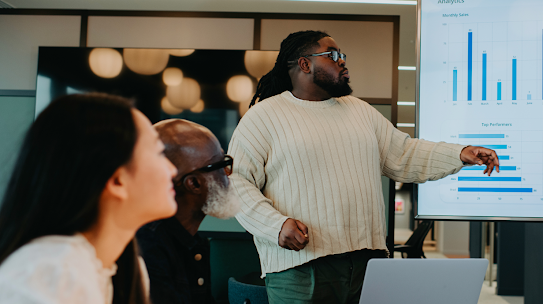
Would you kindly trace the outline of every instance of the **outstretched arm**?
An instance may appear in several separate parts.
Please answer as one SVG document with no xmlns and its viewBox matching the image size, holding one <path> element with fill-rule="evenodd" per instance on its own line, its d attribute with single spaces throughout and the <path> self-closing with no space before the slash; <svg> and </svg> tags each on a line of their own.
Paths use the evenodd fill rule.
<svg viewBox="0 0 543 304">
<path fill-rule="evenodd" d="M 369 106 L 372 113 L 371 117 L 379 147 L 381 170 L 382 174 L 396 181 L 422 183 L 429 180 L 437 180 L 449 175 L 456 173 L 464 166 L 460 156 L 464 148 L 464 161 L 475 164 L 478 160 L 470 152 L 473 147 L 468 149 L 463 145 L 444 143 L 446 142 L 432 142 L 424 140 L 410 138 L 409 135 L 398 130 L 385 118 L 376 110 Z M 479 158 L 484 163 L 490 159 L 481 154 Z M 480 147 L 476 150 L 485 153 L 489 151 L 482 151 Z"/>
</svg>

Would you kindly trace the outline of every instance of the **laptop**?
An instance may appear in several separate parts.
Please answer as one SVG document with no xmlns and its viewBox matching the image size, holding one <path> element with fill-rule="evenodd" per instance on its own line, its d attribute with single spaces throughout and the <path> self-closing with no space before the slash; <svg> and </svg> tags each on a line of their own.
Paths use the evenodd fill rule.
<svg viewBox="0 0 543 304">
<path fill-rule="evenodd" d="M 476 304 L 479 298 L 488 264 L 488 260 L 484 259 L 371 259 L 368 264 L 359 304 L 396 304 L 400 303 L 411 304 Z"/>
</svg>

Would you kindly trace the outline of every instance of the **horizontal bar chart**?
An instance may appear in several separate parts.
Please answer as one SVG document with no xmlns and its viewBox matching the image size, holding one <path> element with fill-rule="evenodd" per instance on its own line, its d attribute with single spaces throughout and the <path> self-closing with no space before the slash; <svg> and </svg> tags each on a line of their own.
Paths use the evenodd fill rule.
<svg viewBox="0 0 543 304">
<path fill-rule="evenodd" d="M 523 178 L 519 177 L 458 177 L 458 181 L 472 181 L 491 182 L 521 182 Z"/>
<path fill-rule="evenodd" d="M 510 160 L 510 156 L 508 155 L 498 155 L 498 159 L 501 160 Z"/>
<path fill-rule="evenodd" d="M 461 169 L 463 170 L 480 170 L 482 171 L 486 169 L 486 166 L 471 166 L 469 167 L 465 167 Z M 517 167 L 515 166 L 500 166 L 500 171 L 516 171 L 517 169 Z"/>
<path fill-rule="evenodd" d="M 499 138 L 505 138 L 505 135 L 503 134 L 459 134 L 459 138 L 464 138 L 479 139 L 483 139 L 488 138 L 492 139 Z"/>
<path fill-rule="evenodd" d="M 481 145 L 482 147 L 490 149 L 507 149 L 507 145 Z"/>
<path fill-rule="evenodd" d="M 507 193 L 505 192 L 516 193 L 529 193 L 533 192 L 533 188 L 481 188 L 463 187 L 459 187 L 458 190 L 460 192 L 502 192 Z"/>
</svg>

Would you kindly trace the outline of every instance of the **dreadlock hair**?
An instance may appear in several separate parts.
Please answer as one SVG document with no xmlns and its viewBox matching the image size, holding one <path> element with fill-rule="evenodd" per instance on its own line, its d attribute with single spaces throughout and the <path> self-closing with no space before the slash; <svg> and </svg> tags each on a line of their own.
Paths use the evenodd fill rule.
<svg viewBox="0 0 543 304">
<path fill-rule="evenodd" d="M 288 71 L 296 64 L 288 62 L 294 61 L 303 56 L 310 49 L 319 45 L 318 41 L 325 37 L 330 37 L 327 33 L 319 31 L 301 31 L 299 32 L 291 33 L 288 37 L 283 40 L 281 44 L 279 53 L 274 66 L 272 70 L 261 78 L 257 85 L 256 92 L 251 101 L 249 108 L 256 104 L 257 100 L 261 101 L 267 98 L 281 93 L 287 90 L 292 90 L 292 83 Z"/>
</svg>

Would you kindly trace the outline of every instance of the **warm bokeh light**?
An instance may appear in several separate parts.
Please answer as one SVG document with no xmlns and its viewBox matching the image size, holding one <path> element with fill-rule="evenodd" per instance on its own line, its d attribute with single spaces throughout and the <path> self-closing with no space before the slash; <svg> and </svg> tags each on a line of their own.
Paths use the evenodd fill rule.
<svg viewBox="0 0 543 304">
<path fill-rule="evenodd" d="M 159 73 L 164 70 L 168 62 L 169 58 L 169 53 L 164 50 L 158 49 L 135 49 L 125 48 L 123 51 L 124 62 L 130 70 L 136 73 L 143 75 L 154 75 Z"/>
<path fill-rule="evenodd" d="M 167 52 L 171 55 L 179 57 L 183 57 L 191 55 L 196 50 L 192 49 L 168 49 Z"/>
<path fill-rule="evenodd" d="M 163 82 L 168 86 L 176 86 L 180 85 L 183 79 L 183 75 L 182 71 L 178 68 L 174 67 L 169 67 L 164 70 L 163 75 Z"/>
<path fill-rule="evenodd" d="M 163 98 L 161 101 L 161 107 L 164 112 L 170 115 L 175 115 L 179 114 L 184 110 L 175 107 L 170 103 L 167 97 L 163 97 Z"/>
<path fill-rule="evenodd" d="M 200 113 L 204 110 L 205 106 L 204 101 L 200 99 L 194 106 L 190 108 L 191 111 L 195 113 Z"/>
<path fill-rule="evenodd" d="M 248 110 L 251 102 L 252 97 L 248 99 L 239 103 L 239 105 L 238 109 L 241 117 L 243 117 Z"/>
<path fill-rule="evenodd" d="M 109 48 L 96 48 L 91 51 L 89 58 L 89 63 L 90 67 L 94 74 L 100 77 L 105 78 L 113 78 L 119 75 L 122 69 L 123 63 L 122 55 L 116 50 Z"/>
<path fill-rule="evenodd" d="M 246 51 L 244 61 L 246 69 L 250 75 L 258 79 L 269 72 L 274 66 L 279 52 L 277 51 Z"/>
<path fill-rule="evenodd" d="M 230 78 L 227 83 L 226 87 L 227 95 L 232 101 L 239 102 L 243 102 L 252 97 L 254 93 L 252 80 L 248 76 L 242 75 L 238 75 Z"/>
<path fill-rule="evenodd" d="M 177 108 L 185 109 L 189 109 L 196 105 L 196 104 L 200 98 L 201 92 L 200 86 L 197 81 L 191 78 L 184 78 L 180 85 L 176 86 L 168 86 L 166 91 L 166 95 L 168 99 L 173 106 Z"/>
</svg>

